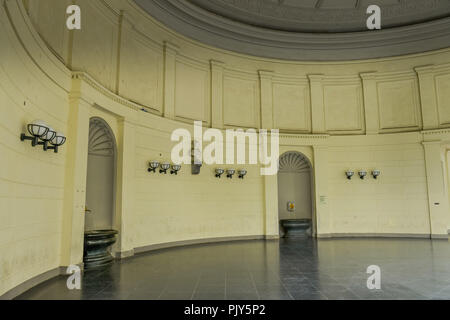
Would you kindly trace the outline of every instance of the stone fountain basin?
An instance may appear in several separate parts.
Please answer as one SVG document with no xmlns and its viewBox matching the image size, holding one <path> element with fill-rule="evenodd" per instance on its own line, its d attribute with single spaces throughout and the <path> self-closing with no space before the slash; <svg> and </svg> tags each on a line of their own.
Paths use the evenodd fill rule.
<svg viewBox="0 0 450 320">
<path fill-rule="evenodd" d="M 311 219 L 287 219 L 285 220 L 281 220 L 281 225 L 283 228 L 285 233 L 283 238 L 304 237 L 308 236 L 307 230 L 308 231 L 311 227 Z"/>
<path fill-rule="evenodd" d="M 103 267 L 110 265 L 113 261 L 113 258 L 107 249 L 111 246 L 117 241 L 116 237 L 119 231 L 113 230 L 94 230 L 85 232 L 84 239 L 84 256 L 83 261 L 85 270 Z"/>
</svg>

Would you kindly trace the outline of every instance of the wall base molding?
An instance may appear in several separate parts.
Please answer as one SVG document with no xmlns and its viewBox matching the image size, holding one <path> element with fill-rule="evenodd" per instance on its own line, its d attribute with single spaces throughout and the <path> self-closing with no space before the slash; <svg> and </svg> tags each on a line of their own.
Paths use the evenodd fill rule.
<svg viewBox="0 0 450 320">
<path fill-rule="evenodd" d="M 279 235 L 255 235 L 251 236 L 246 236 L 224 237 L 208 238 L 200 239 L 196 239 L 180 241 L 170 242 L 139 247 L 135 248 L 134 251 L 135 254 L 145 253 L 145 252 L 163 249 L 175 247 L 187 246 L 191 245 L 202 244 L 216 243 L 225 242 L 239 241 L 252 240 L 274 240 L 279 239 Z"/>
<path fill-rule="evenodd" d="M 0 296 L 0 300 L 11 300 L 32 288 L 44 282 L 60 275 L 61 273 L 62 267 L 58 267 L 38 275 L 26 281 L 11 289 L 4 294 Z"/>
<path fill-rule="evenodd" d="M 124 259 L 132 257 L 136 254 L 139 254 L 147 252 L 152 251 L 170 248 L 200 244 L 204 244 L 226 242 L 238 241 L 253 240 L 276 240 L 280 238 L 279 235 L 256 235 L 252 236 L 247 236 L 225 237 L 219 237 L 187 240 L 170 242 L 138 247 L 130 250 L 112 253 L 115 259 Z"/>
<path fill-rule="evenodd" d="M 449 234 L 420 234 L 398 233 L 324 233 L 322 234 L 317 234 L 317 238 L 320 239 L 344 238 L 410 238 L 431 239 L 441 239 L 445 240 L 449 239 Z"/>
<path fill-rule="evenodd" d="M 0 300 L 11 300 L 15 298 L 24 293 L 30 289 L 44 282 L 61 275 L 68 275 L 67 270 L 68 266 L 61 266 L 56 268 L 55 268 L 29 279 L 15 287 L 11 289 L 4 294 L 0 296 Z M 80 267 L 80 268 L 83 273 L 84 265 L 85 264 L 81 263 L 76 265 Z"/>
<path fill-rule="evenodd" d="M 438 239 L 447 240 L 449 239 L 449 235 L 447 234 L 433 234 L 432 236 L 431 234 L 431 239 Z"/>
</svg>

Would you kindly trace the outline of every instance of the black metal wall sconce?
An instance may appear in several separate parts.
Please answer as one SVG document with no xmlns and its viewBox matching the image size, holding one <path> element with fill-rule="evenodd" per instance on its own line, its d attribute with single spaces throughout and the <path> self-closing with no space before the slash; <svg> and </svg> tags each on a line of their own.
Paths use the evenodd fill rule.
<svg viewBox="0 0 450 320">
<path fill-rule="evenodd" d="M 229 169 L 225 170 L 221 168 L 217 168 L 216 170 L 215 168 L 215 177 L 220 179 L 222 175 L 226 172 L 226 176 L 228 179 L 232 179 L 236 172 L 236 170 L 234 169 Z M 237 171 L 239 179 L 244 179 L 247 173 L 247 170 L 243 169 L 241 169 Z"/>
<path fill-rule="evenodd" d="M 373 178 L 376 179 L 381 175 L 381 171 L 379 170 L 373 170 L 372 173 Z"/>
<path fill-rule="evenodd" d="M 381 171 L 379 170 L 374 170 L 370 172 L 372 176 L 375 180 L 381 175 Z M 367 171 L 363 170 L 359 170 L 358 174 L 361 180 L 364 180 L 367 175 Z M 350 170 L 346 171 L 347 180 L 351 180 L 354 175 L 354 172 Z"/>
<path fill-rule="evenodd" d="M 348 180 L 351 180 L 354 175 L 354 171 L 349 170 L 347 171 L 346 172 L 346 176 Z"/>
<path fill-rule="evenodd" d="M 32 147 L 39 145 L 43 145 L 43 150 L 46 151 L 50 150 L 54 150 L 54 153 L 58 153 L 58 148 L 62 146 L 66 141 L 66 137 L 61 133 L 55 131 L 50 127 L 42 120 L 36 120 L 31 123 L 27 125 L 27 129 L 31 136 L 27 136 L 24 132 L 20 136 L 20 140 L 23 141 L 27 140 L 31 140 Z M 48 145 L 51 144 L 51 146 Z"/>
<path fill-rule="evenodd" d="M 172 165 L 172 167 L 171 174 L 178 175 L 178 173 L 181 169 L 181 165 L 177 165 L 176 164 Z"/>
<path fill-rule="evenodd" d="M 167 174 L 167 170 L 170 169 L 171 166 L 170 163 L 164 162 L 166 163 L 161 163 L 160 167 L 162 168 L 159 171 L 160 173 Z"/>
<path fill-rule="evenodd" d="M 160 163 L 159 161 L 153 160 L 155 161 L 150 161 L 149 164 L 148 172 L 151 172 L 156 173 L 156 169 L 160 168 L 159 173 L 163 174 L 167 174 L 167 171 L 171 168 L 172 168 L 170 172 L 173 175 L 177 175 L 178 173 L 181 169 L 181 165 L 171 164 L 167 162 Z"/>
<path fill-rule="evenodd" d="M 156 173 L 156 169 L 160 166 L 160 163 L 157 161 L 151 161 L 149 164 L 148 172 L 151 172 Z"/>
<path fill-rule="evenodd" d="M 367 171 L 362 170 L 358 172 L 359 175 L 361 180 L 364 180 L 367 175 Z"/>
<path fill-rule="evenodd" d="M 232 179 L 232 178 L 236 171 L 235 169 L 227 169 L 227 178 Z"/>
<path fill-rule="evenodd" d="M 239 177 L 239 179 L 244 179 L 245 175 L 247 174 L 247 170 L 243 169 L 241 169 L 238 171 Z"/>
<path fill-rule="evenodd" d="M 215 177 L 220 179 L 222 175 L 225 171 L 224 169 L 220 168 L 219 168 L 215 170 Z"/>
</svg>

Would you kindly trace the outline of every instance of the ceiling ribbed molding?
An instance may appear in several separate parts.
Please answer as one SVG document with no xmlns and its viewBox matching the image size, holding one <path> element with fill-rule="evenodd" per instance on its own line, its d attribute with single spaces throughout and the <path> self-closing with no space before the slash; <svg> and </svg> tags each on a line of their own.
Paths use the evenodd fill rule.
<svg viewBox="0 0 450 320">
<path fill-rule="evenodd" d="M 115 149 L 114 146 L 115 146 L 114 137 L 110 129 L 106 123 L 102 120 L 98 118 L 93 118 L 90 120 L 89 135 L 89 140 L 88 149 L 89 155 L 101 156 L 110 157 L 114 156 Z"/>
<path fill-rule="evenodd" d="M 301 154 L 297 152 L 287 152 L 280 157 L 279 164 L 279 173 L 294 173 L 309 172 L 311 168 L 307 159 Z"/>
<path fill-rule="evenodd" d="M 219 48 L 260 57 L 302 61 L 328 61 L 365 59 L 389 57 L 441 49 L 450 47 L 450 0 L 444 0 L 322 0 L 145 0 L 133 0 L 146 12 L 170 28 L 186 36 L 206 44 Z M 379 4 L 382 10 L 382 30 L 366 31 L 366 9 L 371 4 Z"/>
</svg>

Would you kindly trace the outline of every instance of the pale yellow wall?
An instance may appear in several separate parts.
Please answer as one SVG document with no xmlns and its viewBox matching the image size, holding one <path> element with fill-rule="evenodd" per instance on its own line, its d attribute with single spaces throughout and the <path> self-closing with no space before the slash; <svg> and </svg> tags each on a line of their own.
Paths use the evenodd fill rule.
<svg viewBox="0 0 450 320">
<path fill-rule="evenodd" d="M 202 166 L 200 174 L 196 176 L 191 175 L 191 167 L 184 165 L 177 176 L 169 174 L 155 174 L 147 172 L 149 160 L 170 161 L 170 152 L 175 143 L 170 142 L 170 134 L 162 133 L 150 128 L 141 127 L 136 129 L 135 180 L 135 211 L 132 218 L 134 223 L 133 240 L 134 248 L 154 244 L 182 240 L 218 237 L 256 235 L 264 234 L 263 223 L 263 190 L 262 179 L 256 166 Z M 249 172 L 243 181 L 235 176 L 231 181 L 224 176 L 220 179 L 215 178 L 214 171 L 215 167 L 245 167 Z"/>
<path fill-rule="evenodd" d="M 422 146 L 418 141 L 421 137 L 417 134 L 408 134 L 401 137 L 383 136 L 362 139 L 358 137 L 338 137 L 332 138 L 334 143 L 329 149 L 329 163 L 330 169 L 328 174 L 329 188 L 329 198 L 331 214 L 332 233 L 387 233 L 430 234 L 430 229 L 424 151 Z M 355 170 L 355 177 L 351 180 L 346 180 L 345 173 L 347 169 Z M 362 169 L 367 170 L 368 176 L 364 181 L 360 179 L 357 172 Z M 381 170 L 381 176 L 375 180 L 370 174 L 373 169 Z"/>
<path fill-rule="evenodd" d="M 449 224 L 448 194 L 442 182 L 441 145 L 450 141 L 450 90 L 450 50 L 382 60 L 327 63 L 277 61 L 244 56 L 203 46 L 171 32 L 144 14 L 130 0 L 74 1 L 82 6 L 83 23 L 81 31 L 67 32 L 64 17 L 65 2 L 58 0 L 26 0 L 30 21 L 21 1 L 6 0 L 0 8 L 0 22 L 3 30 L 0 34 L 0 106 L 1 110 L 0 127 L 4 136 L 0 160 L 1 202 L 0 249 L 0 294 L 44 271 L 82 261 L 87 162 L 87 143 L 90 116 L 100 116 L 109 123 L 117 139 L 117 177 L 114 225 L 120 232 L 115 251 L 128 252 L 136 248 L 153 244 L 203 238 L 263 235 L 271 237 L 278 235 L 277 177 L 260 177 L 258 166 L 244 166 L 250 171 L 245 180 L 215 179 L 213 173 L 215 166 L 203 166 L 200 176 L 191 176 L 189 166 L 184 166 L 179 176 L 150 174 L 145 170 L 150 159 L 169 160 L 172 144 L 169 138 L 174 129 L 182 127 L 192 130 L 192 120 L 202 120 L 204 125 L 220 128 L 235 127 L 278 128 L 282 130 L 280 155 L 286 151 L 300 151 L 309 158 L 313 167 L 313 222 L 319 236 L 345 233 L 445 235 Z M 18 140 L 26 123 L 40 117 L 68 135 L 68 141 L 59 154 L 46 153 Z M 383 171 L 380 180 L 347 180 L 344 175 L 346 169 L 375 169 Z M 139 111 L 144 106 L 149 113 Z"/>
<path fill-rule="evenodd" d="M 0 132 L 3 138 L 0 147 L 0 294 L 30 278 L 55 268 L 59 267 L 62 225 L 62 215 L 64 192 L 64 178 L 66 154 L 64 147 L 59 154 L 42 151 L 42 146 L 32 148 L 30 141 L 22 143 L 19 139 L 20 133 L 27 131 L 25 125 L 36 119 L 46 120 L 55 130 L 66 132 L 67 128 L 68 102 L 67 94 L 47 77 L 28 58 L 9 23 L 2 6 L 0 10 L 0 90 Z"/>
</svg>

